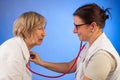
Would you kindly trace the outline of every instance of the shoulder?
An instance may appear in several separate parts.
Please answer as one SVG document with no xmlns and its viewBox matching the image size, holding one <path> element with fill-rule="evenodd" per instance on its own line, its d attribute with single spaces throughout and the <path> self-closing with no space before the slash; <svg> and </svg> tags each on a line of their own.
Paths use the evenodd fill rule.
<svg viewBox="0 0 120 80">
<path fill-rule="evenodd" d="M 95 63 L 101 64 L 103 67 L 103 65 L 110 66 L 111 67 L 111 71 L 114 71 L 116 67 L 117 63 L 116 64 L 116 60 L 112 54 L 105 50 L 100 50 L 98 51 L 93 55 L 92 56 L 89 61 L 89 62 L 93 61 Z"/>
<path fill-rule="evenodd" d="M 86 76 L 91 78 L 92 79 L 97 80 L 98 78 L 102 80 L 105 80 L 109 74 L 110 73 L 114 72 L 115 68 L 115 63 L 116 65 L 115 60 L 112 56 L 111 54 L 106 51 L 102 50 L 97 51 L 94 55 L 93 54 L 89 61 L 86 68 L 85 74 Z"/>
<path fill-rule="evenodd" d="M 13 38 L 11 38 L 7 40 L 1 45 L 0 46 L 0 53 L 4 55 L 7 54 L 5 55 L 10 55 L 10 56 L 14 55 L 18 55 L 16 54 L 21 51 L 20 48 L 20 47 L 15 40 L 14 36 Z"/>
</svg>

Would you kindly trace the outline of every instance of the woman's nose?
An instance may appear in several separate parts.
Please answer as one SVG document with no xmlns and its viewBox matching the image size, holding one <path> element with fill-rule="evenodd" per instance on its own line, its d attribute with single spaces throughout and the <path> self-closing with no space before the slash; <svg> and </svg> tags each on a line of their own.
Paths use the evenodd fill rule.
<svg viewBox="0 0 120 80">
<path fill-rule="evenodd" d="M 73 33 L 77 33 L 77 30 L 75 26 L 73 32 Z"/>
<path fill-rule="evenodd" d="M 47 31 L 43 30 L 43 36 L 46 36 L 46 32 Z"/>
</svg>

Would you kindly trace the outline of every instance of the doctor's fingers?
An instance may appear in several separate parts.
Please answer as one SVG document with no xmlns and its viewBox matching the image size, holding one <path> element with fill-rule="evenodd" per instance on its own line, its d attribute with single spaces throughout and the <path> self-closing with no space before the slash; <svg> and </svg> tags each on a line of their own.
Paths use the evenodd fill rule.
<svg viewBox="0 0 120 80">
<path fill-rule="evenodd" d="M 32 51 L 30 51 L 30 60 L 33 61 L 40 60 L 40 56 L 36 53 Z"/>
<path fill-rule="evenodd" d="M 35 58 L 40 56 L 36 53 L 32 51 L 30 51 L 30 57 L 35 57 Z"/>
</svg>

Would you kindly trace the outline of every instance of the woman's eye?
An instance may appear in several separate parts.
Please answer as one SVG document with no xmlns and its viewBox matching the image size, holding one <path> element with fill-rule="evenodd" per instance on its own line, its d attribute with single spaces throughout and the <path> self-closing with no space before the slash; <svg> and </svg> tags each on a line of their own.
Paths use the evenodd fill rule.
<svg viewBox="0 0 120 80">
<path fill-rule="evenodd" d="M 42 30 L 42 28 L 38 28 L 38 30 Z"/>
<path fill-rule="evenodd" d="M 41 28 L 38 28 L 38 30 L 41 30 Z"/>
<path fill-rule="evenodd" d="M 38 30 L 44 30 L 44 28 L 38 28 Z"/>
</svg>

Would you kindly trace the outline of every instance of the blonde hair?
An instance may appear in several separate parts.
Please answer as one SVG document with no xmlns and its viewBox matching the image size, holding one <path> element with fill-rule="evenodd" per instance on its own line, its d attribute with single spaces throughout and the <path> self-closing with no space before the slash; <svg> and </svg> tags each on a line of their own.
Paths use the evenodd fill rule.
<svg viewBox="0 0 120 80">
<path fill-rule="evenodd" d="M 46 21 L 45 20 L 45 19 L 42 15 L 35 12 L 29 11 L 31 12 L 26 12 L 22 14 L 19 18 L 15 20 L 14 25 L 13 31 L 14 35 L 14 36 L 18 36 L 24 38 L 22 39 L 29 38 L 32 36 L 32 35 L 35 29 L 40 26 L 44 25 Z"/>
</svg>

